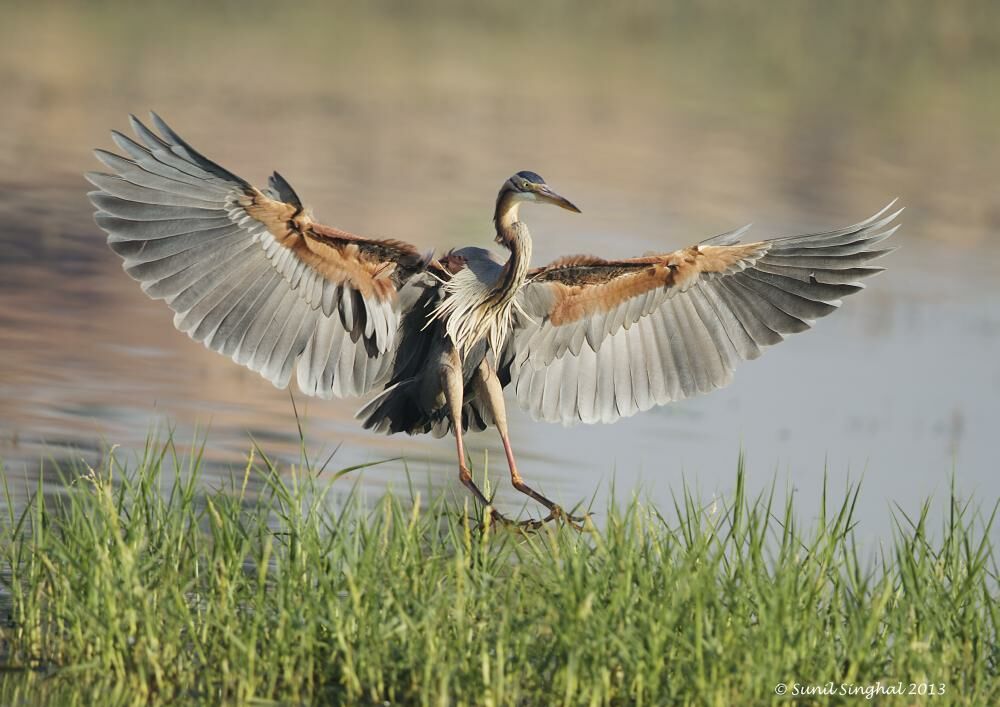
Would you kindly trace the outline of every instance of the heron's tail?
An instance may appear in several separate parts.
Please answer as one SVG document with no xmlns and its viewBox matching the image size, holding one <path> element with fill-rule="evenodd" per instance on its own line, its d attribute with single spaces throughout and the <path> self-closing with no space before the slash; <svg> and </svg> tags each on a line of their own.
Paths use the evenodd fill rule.
<svg viewBox="0 0 1000 707">
<path fill-rule="evenodd" d="M 429 433 L 436 437 L 442 437 L 451 431 L 446 406 L 438 406 L 431 410 L 420 404 L 421 377 L 412 377 L 389 386 L 356 413 L 356 418 L 363 420 L 363 427 L 378 432 L 389 434 L 404 432 L 411 435 Z M 478 399 L 466 399 L 462 411 L 462 430 L 482 431 L 492 422 Z"/>
<path fill-rule="evenodd" d="M 439 433 L 436 427 L 435 422 L 418 401 L 418 386 L 420 379 L 415 377 L 402 380 L 389 386 L 359 410 L 355 417 L 362 420 L 364 428 L 387 434 L 403 432 L 410 434 L 419 434 L 434 431 L 436 436 L 441 436 L 447 432 L 446 423 Z"/>
</svg>

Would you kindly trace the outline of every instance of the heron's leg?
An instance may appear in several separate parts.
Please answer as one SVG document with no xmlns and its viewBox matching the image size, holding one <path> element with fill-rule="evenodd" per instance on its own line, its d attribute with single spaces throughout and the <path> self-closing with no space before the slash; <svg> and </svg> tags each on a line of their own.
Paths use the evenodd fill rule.
<svg viewBox="0 0 1000 707">
<path fill-rule="evenodd" d="M 484 508 L 488 508 L 493 519 L 506 521 L 505 517 L 493 508 L 491 503 L 475 483 L 467 466 L 463 441 L 462 426 L 463 391 L 464 385 L 461 361 L 457 352 L 452 348 L 442 366 L 441 379 L 448 408 L 448 413 L 456 443 L 459 467 L 459 479 L 469 489 Z"/>
<path fill-rule="evenodd" d="M 519 491 L 527 495 L 548 509 L 549 514 L 541 523 L 561 517 L 572 523 L 582 523 L 583 519 L 569 515 L 558 505 L 527 485 L 518 470 L 509 438 L 505 406 L 501 384 L 492 366 L 484 359 L 477 372 L 479 392 L 483 397 L 491 414 L 502 441 L 510 472 L 512 485 Z M 538 521 L 529 523 L 539 525 Z"/>
</svg>

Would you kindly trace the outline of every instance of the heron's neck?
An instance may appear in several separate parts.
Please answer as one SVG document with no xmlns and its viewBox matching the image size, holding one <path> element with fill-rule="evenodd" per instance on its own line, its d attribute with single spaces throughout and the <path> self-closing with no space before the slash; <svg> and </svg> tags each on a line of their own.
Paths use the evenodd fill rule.
<svg viewBox="0 0 1000 707">
<path fill-rule="evenodd" d="M 496 241 L 510 250 L 511 254 L 502 271 L 496 290 L 504 300 L 511 299 L 524 283 L 528 272 L 532 250 L 532 242 L 527 226 L 518 219 L 518 201 L 501 199 L 498 203 L 494 218 L 496 229 Z"/>
</svg>

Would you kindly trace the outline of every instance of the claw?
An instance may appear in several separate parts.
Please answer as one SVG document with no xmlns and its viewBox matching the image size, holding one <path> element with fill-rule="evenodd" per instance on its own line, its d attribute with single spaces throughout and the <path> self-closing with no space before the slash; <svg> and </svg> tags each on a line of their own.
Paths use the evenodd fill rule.
<svg viewBox="0 0 1000 707">
<path fill-rule="evenodd" d="M 549 513 L 543 521 L 543 523 L 555 520 L 561 520 L 578 531 L 582 531 L 589 516 L 580 517 L 569 514 L 559 505 L 553 505 Z"/>
<path fill-rule="evenodd" d="M 492 505 L 483 506 L 484 512 L 483 517 L 478 520 L 478 529 L 484 529 L 490 525 L 503 526 L 515 525 L 515 522 L 508 518 L 500 512 L 495 509 Z"/>
<path fill-rule="evenodd" d="M 584 531 L 586 521 L 589 516 L 579 517 L 566 513 L 560 506 L 555 505 L 545 517 L 541 519 L 528 519 L 517 523 L 518 526 L 524 529 L 537 530 L 547 523 L 554 521 L 561 521 L 578 531 Z"/>
<path fill-rule="evenodd" d="M 511 528 L 515 528 L 522 531 L 537 531 L 547 524 L 554 521 L 560 521 L 571 527 L 578 532 L 582 532 L 589 515 L 582 517 L 574 516 L 565 512 L 561 507 L 555 506 L 543 519 L 533 518 L 514 521 L 489 506 L 489 512 L 480 523 L 479 527 L 484 528 L 491 524 Z"/>
<path fill-rule="evenodd" d="M 491 506 L 488 508 L 489 512 L 489 517 L 491 522 L 501 524 L 508 525 L 513 522 L 504 515 Z"/>
</svg>

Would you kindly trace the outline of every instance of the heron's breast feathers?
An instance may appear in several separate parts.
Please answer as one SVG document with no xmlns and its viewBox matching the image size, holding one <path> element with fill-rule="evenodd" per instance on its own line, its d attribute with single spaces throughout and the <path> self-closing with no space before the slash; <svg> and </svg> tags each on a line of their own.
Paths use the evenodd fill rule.
<svg viewBox="0 0 1000 707">
<path fill-rule="evenodd" d="M 513 297 L 497 297 L 497 292 L 493 284 L 483 280 L 470 268 L 463 268 L 442 284 L 442 298 L 428 318 L 428 326 L 437 321 L 443 322 L 448 336 L 459 352 L 469 351 L 480 340 L 487 339 L 492 351 L 500 351 L 510 330 L 514 303 Z"/>
</svg>

